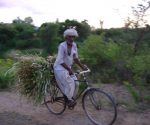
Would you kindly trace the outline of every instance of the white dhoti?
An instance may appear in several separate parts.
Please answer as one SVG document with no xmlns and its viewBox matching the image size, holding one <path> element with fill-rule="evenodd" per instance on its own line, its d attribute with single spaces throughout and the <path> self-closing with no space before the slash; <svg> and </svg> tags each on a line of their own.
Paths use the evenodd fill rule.
<svg viewBox="0 0 150 125">
<path fill-rule="evenodd" d="M 76 85 L 76 83 L 78 84 L 78 82 L 75 82 L 75 80 L 77 80 L 76 76 L 74 75 L 70 76 L 67 70 L 56 70 L 54 71 L 56 80 L 58 85 L 62 92 L 66 95 L 69 100 L 72 100 L 72 96 L 73 98 L 76 94 L 78 89 L 78 85 Z"/>
</svg>

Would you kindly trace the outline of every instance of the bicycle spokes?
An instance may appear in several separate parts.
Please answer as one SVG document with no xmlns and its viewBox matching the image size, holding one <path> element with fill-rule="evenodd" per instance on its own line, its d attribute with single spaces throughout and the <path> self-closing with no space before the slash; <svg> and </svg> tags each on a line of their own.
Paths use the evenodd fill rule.
<svg viewBox="0 0 150 125">
<path fill-rule="evenodd" d="M 100 89 L 92 89 L 94 90 L 90 89 L 92 90 L 88 92 L 84 95 L 83 100 L 83 107 L 85 111 L 85 112 L 90 120 L 95 124 L 98 125 L 112 125 L 116 118 L 116 108 L 113 101 L 109 95 L 104 92 L 99 90 Z"/>
<path fill-rule="evenodd" d="M 44 99 L 45 104 L 49 111 L 54 114 L 58 115 L 63 113 L 66 108 L 66 104 L 64 95 L 62 94 L 60 90 L 56 85 L 57 84 L 54 84 L 50 85 L 47 87 Z"/>
</svg>

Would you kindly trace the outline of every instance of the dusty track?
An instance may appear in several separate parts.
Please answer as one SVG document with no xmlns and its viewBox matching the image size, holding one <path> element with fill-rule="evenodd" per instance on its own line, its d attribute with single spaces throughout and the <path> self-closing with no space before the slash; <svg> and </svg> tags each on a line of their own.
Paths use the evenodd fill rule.
<svg viewBox="0 0 150 125">
<path fill-rule="evenodd" d="M 29 102 L 24 98 L 20 96 L 17 92 L 8 90 L 6 91 L 0 91 L 0 125 L 93 125 L 87 118 L 84 113 L 80 104 L 79 102 L 77 106 L 76 106 L 74 110 L 69 110 L 67 109 L 62 115 L 58 116 L 57 116 L 50 114 L 44 105 L 40 105 L 36 106 Z M 118 116 L 116 121 L 114 125 L 150 125 L 150 109 L 143 112 L 131 112 L 125 111 L 119 108 L 118 112 Z"/>
</svg>

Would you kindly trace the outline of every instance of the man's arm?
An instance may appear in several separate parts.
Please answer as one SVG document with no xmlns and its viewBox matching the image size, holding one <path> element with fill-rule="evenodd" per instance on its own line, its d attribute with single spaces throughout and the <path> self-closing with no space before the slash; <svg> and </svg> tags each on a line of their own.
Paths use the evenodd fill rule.
<svg viewBox="0 0 150 125">
<path fill-rule="evenodd" d="M 74 58 L 74 62 L 78 65 L 84 70 L 86 70 L 87 69 L 85 65 L 82 64 L 78 58 Z"/>
<path fill-rule="evenodd" d="M 69 74 L 72 75 L 73 74 L 73 70 L 72 72 L 71 68 L 68 67 L 65 63 L 61 63 L 62 66 L 67 70 L 68 70 Z"/>
</svg>

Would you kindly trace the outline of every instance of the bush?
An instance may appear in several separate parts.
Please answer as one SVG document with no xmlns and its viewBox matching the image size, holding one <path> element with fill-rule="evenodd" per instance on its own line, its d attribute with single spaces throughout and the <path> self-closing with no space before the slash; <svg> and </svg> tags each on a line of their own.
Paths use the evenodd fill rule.
<svg viewBox="0 0 150 125">
<path fill-rule="evenodd" d="M 150 55 L 139 55 L 134 57 L 132 57 L 128 62 L 128 66 L 127 64 L 128 68 L 130 68 L 132 70 L 133 74 L 134 82 L 138 84 L 139 83 L 143 83 L 143 84 L 145 83 L 150 84 L 150 83 L 147 82 L 150 81 L 149 79 L 150 71 L 150 62 L 149 64 L 150 60 Z"/>
<path fill-rule="evenodd" d="M 12 76 L 7 74 L 6 76 L 4 73 L 0 73 L 0 89 L 2 89 L 9 88 L 13 83 L 13 77 Z"/>
<path fill-rule="evenodd" d="M 110 42 L 105 42 L 103 38 L 103 35 L 100 36 L 96 35 L 90 35 L 87 40 L 82 44 L 82 48 L 79 50 L 82 57 L 80 58 L 84 57 L 83 60 L 86 64 L 92 68 L 93 73 L 94 71 L 93 75 L 98 74 L 96 75 L 100 74 L 99 75 L 96 79 L 101 79 L 96 81 L 101 81 L 106 83 L 111 82 L 115 82 L 116 76 L 116 75 L 115 69 L 116 63 L 119 59 L 121 55 L 121 47 L 117 44 L 110 40 Z M 94 76 L 93 78 L 95 78 Z"/>
<path fill-rule="evenodd" d="M 12 64 L 13 66 L 13 61 L 9 59 L 0 59 L 0 87 L 1 89 L 10 87 L 11 84 L 12 86 L 14 79 L 14 78 L 12 74 L 7 73 L 8 69 L 11 68 Z"/>
<path fill-rule="evenodd" d="M 40 55 L 38 56 L 42 55 L 42 49 L 39 49 L 34 48 L 30 49 L 22 50 L 22 54 L 27 55 Z"/>
</svg>

